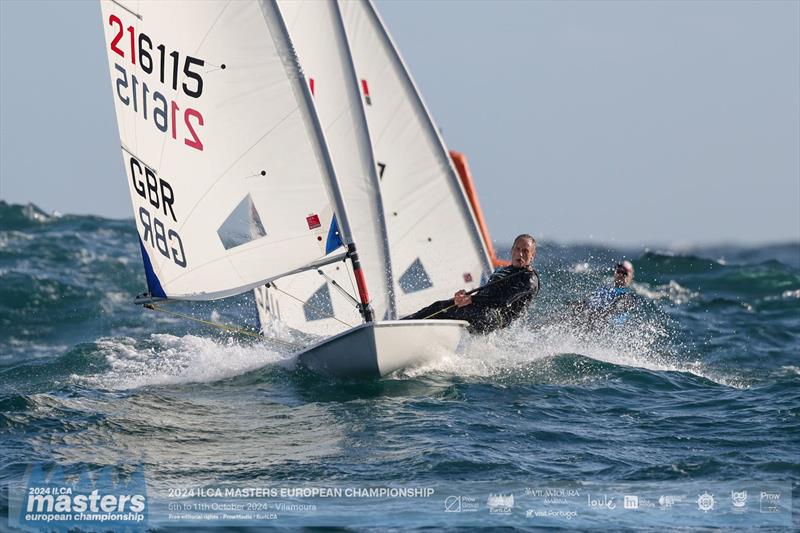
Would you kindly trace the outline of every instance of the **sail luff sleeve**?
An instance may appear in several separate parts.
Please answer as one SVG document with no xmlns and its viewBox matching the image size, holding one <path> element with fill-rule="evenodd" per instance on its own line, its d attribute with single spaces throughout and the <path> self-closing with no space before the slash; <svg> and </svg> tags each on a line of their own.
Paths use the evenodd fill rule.
<svg viewBox="0 0 800 533">
<path fill-rule="evenodd" d="M 322 127 L 307 83 L 276 0 L 262 0 L 261 4 L 264 15 L 277 48 L 282 52 L 281 57 L 290 79 L 307 128 L 313 149 L 326 183 L 333 205 L 342 238 L 350 253 L 362 305 L 362 313 L 366 321 L 372 321 L 372 312 L 369 306 L 368 289 L 355 250 L 355 244 L 342 194 Z"/>
<path fill-rule="evenodd" d="M 378 225 L 381 235 L 380 241 L 384 263 L 382 271 L 374 275 L 384 275 L 387 291 L 387 319 L 392 320 L 397 318 L 395 295 L 393 289 L 393 272 L 383 204 L 373 149 L 357 76 L 353 60 L 352 53 L 348 53 L 346 61 L 349 82 L 351 104 L 355 110 L 359 126 L 358 131 L 362 145 L 366 150 L 367 166 L 369 170 L 369 179 L 375 192 L 375 209 L 378 216 Z M 351 51 L 338 1 L 333 1 L 334 18 L 336 23 L 336 35 L 342 42 L 344 50 Z"/>
<path fill-rule="evenodd" d="M 346 245 L 353 243 L 352 234 L 341 192 L 327 144 L 312 98 L 310 90 L 296 54 L 285 23 L 275 0 L 261 0 L 260 4 L 267 24 L 276 47 L 281 53 L 281 58 L 285 67 L 301 111 L 318 164 L 324 177 L 329 195 L 333 203 L 341 236 Z"/>
</svg>

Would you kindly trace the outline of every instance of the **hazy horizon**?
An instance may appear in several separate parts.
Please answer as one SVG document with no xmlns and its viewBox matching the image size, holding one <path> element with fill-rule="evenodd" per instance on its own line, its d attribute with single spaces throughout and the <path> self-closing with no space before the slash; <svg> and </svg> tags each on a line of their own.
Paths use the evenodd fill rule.
<svg viewBox="0 0 800 533">
<path fill-rule="evenodd" d="M 800 238 L 768 241 L 728 241 L 664 242 L 619 242 L 585 239 L 577 239 L 573 240 L 536 236 L 536 240 L 540 243 L 580 247 L 608 247 L 609 249 L 624 250 L 641 249 L 645 250 L 656 249 L 665 249 L 671 251 L 678 251 L 702 247 L 714 248 L 719 247 L 734 247 L 747 248 L 797 245 L 800 254 Z M 133 229 L 134 216 L 105 216 L 94 213 L 62 212 L 58 210 L 47 210 L 33 202 L 8 203 L 8 205 L 26 206 L 30 205 L 41 210 L 49 216 L 94 216 L 111 220 L 129 220 Z M 498 238 L 490 231 L 493 245 L 498 256 L 502 256 L 505 252 L 502 247 L 510 247 L 514 236 Z M 0 203 L 6 201 L 0 198 Z"/>
</svg>

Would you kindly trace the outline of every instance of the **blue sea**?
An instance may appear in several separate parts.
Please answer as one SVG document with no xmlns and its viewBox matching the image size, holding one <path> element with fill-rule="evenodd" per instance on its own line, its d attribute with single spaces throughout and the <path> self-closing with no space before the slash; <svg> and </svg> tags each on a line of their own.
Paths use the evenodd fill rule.
<svg viewBox="0 0 800 533">
<path fill-rule="evenodd" d="M 740 529 L 797 530 L 800 489 L 800 243 L 628 249 L 540 242 L 536 260 L 543 287 L 528 316 L 504 331 L 473 339 L 466 352 L 379 380 L 336 380 L 299 368 L 287 347 L 139 308 L 131 300 L 146 289 L 133 221 L 44 213 L 35 206 L 0 204 L 0 529 L 118 531 L 124 522 L 91 523 L 75 516 L 63 523 L 26 516 L 32 493 L 146 490 L 146 519 L 128 530 L 169 530 L 287 528 L 319 526 L 382 530 L 486 528 L 596 530 Z M 623 258 L 634 263 L 637 306 L 626 323 L 587 328 L 570 319 L 570 304 L 610 282 L 612 265 Z M 221 301 L 170 307 L 205 320 L 258 328 L 251 295 Z"/>
</svg>

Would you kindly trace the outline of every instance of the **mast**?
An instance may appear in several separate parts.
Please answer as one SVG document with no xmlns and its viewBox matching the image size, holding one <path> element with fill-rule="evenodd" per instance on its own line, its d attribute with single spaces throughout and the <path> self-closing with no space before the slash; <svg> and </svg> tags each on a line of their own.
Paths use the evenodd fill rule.
<svg viewBox="0 0 800 533">
<path fill-rule="evenodd" d="M 357 103 L 357 113 L 361 128 L 359 130 L 364 139 L 364 144 L 368 149 L 370 176 L 378 196 L 377 208 L 382 235 L 381 244 L 386 262 L 383 272 L 388 290 L 388 319 L 397 319 L 395 295 L 393 288 L 394 282 L 392 265 L 387 230 L 379 179 L 377 175 L 375 159 L 363 102 L 359 89 L 358 80 L 353 59 L 352 53 L 347 53 L 347 73 L 352 83 L 349 84 L 353 97 L 353 101 Z M 334 17 L 336 21 L 336 31 L 338 36 L 342 41 L 346 50 L 350 51 L 350 45 L 347 36 L 338 0 L 333 0 Z"/>
<path fill-rule="evenodd" d="M 340 235 L 347 249 L 347 256 L 351 262 L 359 294 L 359 310 L 366 323 L 374 320 L 374 314 L 370 304 L 366 281 L 361 267 L 339 184 L 316 109 L 307 83 L 287 30 L 285 23 L 275 0 L 261 0 L 260 5 L 274 43 L 280 54 L 281 59 L 288 73 L 296 99 L 301 109 L 301 113 L 309 133 L 317 161 L 323 171 L 336 215 Z"/>
</svg>

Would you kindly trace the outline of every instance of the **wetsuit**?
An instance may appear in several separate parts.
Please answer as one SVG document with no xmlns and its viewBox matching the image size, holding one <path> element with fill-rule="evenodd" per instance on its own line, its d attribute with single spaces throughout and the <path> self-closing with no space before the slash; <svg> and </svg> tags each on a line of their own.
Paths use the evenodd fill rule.
<svg viewBox="0 0 800 533">
<path fill-rule="evenodd" d="M 512 321 L 521 315 L 529 303 L 539 293 L 539 274 L 532 269 L 507 266 L 496 269 L 487 281 L 484 287 L 472 296 L 472 304 L 462 307 L 454 306 L 454 299 L 438 301 L 403 319 L 421 319 L 429 317 L 435 319 L 465 320 L 470 323 L 469 330 L 474 333 L 485 333 L 508 326 Z M 500 281 L 509 276 L 508 280 Z M 438 312 L 434 317 L 429 316 Z"/>
</svg>

